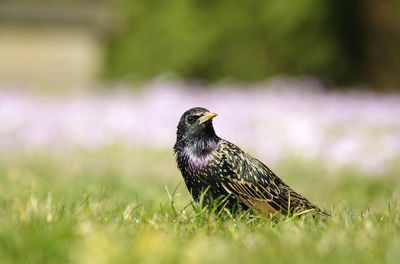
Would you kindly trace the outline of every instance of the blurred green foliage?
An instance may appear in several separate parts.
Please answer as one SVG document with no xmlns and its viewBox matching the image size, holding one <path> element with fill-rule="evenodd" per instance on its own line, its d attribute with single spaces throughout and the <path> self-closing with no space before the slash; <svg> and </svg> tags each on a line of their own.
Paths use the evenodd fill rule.
<svg viewBox="0 0 400 264">
<path fill-rule="evenodd" d="M 226 1 L 192 0 L 184 1 L 172 0 L 168 1 L 152 0 L 148 1 L 130 0 L 119 0 L 126 21 L 117 34 L 109 38 L 106 71 L 107 76 L 115 77 L 130 76 L 136 79 L 146 79 L 167 72 L 175 73 L 184 78 L 196 78 L 211 81 L 227 78 L 242 81 L 255 81 L 279 74 L 285 74 L 297 76 L 312 75 L 339 85 L 366 83 L 378 89 L 395 89 L 400 86 L 400 18 L 397 14 L 400 4 L 399 0 L 377 1 L 358 0 L 350 1 L 341 0 L 335 1 L 301 0 L 292 2 L 288 0 L 274 1 Z"/>
<path fill-rule="evenodd" d="M 174 0 L 165 1 L 157 0 L 142 1 L 138 0 L 41 0 L 40 2 L 33 0 L 0 1 L 0 20 L 6 21 L 11 18 L 28 21 L 62 22 L 72 24 L 95 24 L 107 43 L 106 60 L 104 72 L 105 77 L 131 77 L 137 80 L 145 80 L 164 73 L 174 73 L 184 78 L 196 78 L 210 81 L 214 81 L 224 78 L 231 78 L 238 81 L 257 81 L 273 75 L 285 74 L 297 76 L 311 75 L 339 85 L 366 83 L 378 89 L 399 89 L 400 85 L 400 17 L 398 13 L 400 6 L 400 0 L 373 1 L 365 0 L 347 1 L 343 0 L 331 1 L 303 0 L 260 1 L 250 0 L 229 1 L 191 0 L 184 1 Z M 32 7 L 35 16 L 31 19 L 28 7 Z"/>
<path fill-rule="evenodd" d="M 341 41 L 340 23 L 343 18 L 335 19 L 333 12 L 336 4 L 314 0 L 288 1 L 238 1 L 234 2 L 225 0 L 217 1 L 199 0 L 181 1 L 177 0 L 165 1 L 129 1 L 121 0 L 127 17 L 126 24 L 117 38 L 111 40 L 107 71 L 112 76 L 119 76 L 134 73 L 135 77 L 148 78 L 167 72 L 174 72 L 185 78 L 199 78 L 213 81 L 226 77 L 247 81 L 259 80 L 275 74 L 314 75 L 340 82 L 347 82 L 357 77 L 354 58 L 348 56 L 345 43 Z"/>
</svg>

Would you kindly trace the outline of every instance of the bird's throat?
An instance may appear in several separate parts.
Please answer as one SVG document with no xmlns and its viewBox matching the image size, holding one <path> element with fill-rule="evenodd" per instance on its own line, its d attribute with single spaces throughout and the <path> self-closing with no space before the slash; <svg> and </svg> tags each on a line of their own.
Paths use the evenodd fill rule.
<svg viewBox="0 0 400 264">
<path fill-rule="evenodd" d="M 218 144 L 218 139 L 213 140 L 201 141 L 196 141 L 188 143 L 183 149 L 182 153 L 183 159 L 187 161 L 188 166 L 194 169 L 202 169 L 206 167 L 211 159 L 214 153 L 213 153 Z"/>
</svg>

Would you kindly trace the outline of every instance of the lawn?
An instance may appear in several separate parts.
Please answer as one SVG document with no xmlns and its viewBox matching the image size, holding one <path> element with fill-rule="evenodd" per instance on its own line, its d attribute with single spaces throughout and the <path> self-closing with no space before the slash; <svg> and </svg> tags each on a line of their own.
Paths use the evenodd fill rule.
<svg viewBox="0 0 400 264">
<path fill-rule="evenodd" d="M 398 263 L 400 256 L 400 200 L 398 196 L 400 189 L 400 167 L 396 163 L 389 166 L 393 168 L 381 175 L 369 174 L 350 167 L 333 167 L 318 160 L 306 160 L 300 157 L 289 157 L 271 168 L 297 191 L 303 194 L 331 214 L 331 218 L 314 218 L 307 216 L 300 218 L 288 218 L 278 222 L 247 212 L 232 214 L 228 212 L 205 209 L 193 204 L 175 164 L 172 150 L 141 148 L 132 146 L 114 145 L 93 150 L 59 150 L 41 149 L 0 153 L 0 263 L 201 263 L 346 263 Z"/>
</svg>

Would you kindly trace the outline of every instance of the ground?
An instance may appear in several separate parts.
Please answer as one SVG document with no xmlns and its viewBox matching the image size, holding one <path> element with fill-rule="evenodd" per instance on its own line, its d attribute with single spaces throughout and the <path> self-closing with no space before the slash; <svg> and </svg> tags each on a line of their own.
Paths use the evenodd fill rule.
<svg viewBox="0 0 400 264">
<path fill-rule="evenodd" d="M 223 263 L 290 263 L 397 263 L 400 258 L 400 202 L 396 194 L 400 191 L 399 167 L 394 165 L 392 171 L 379 175 L 362 173 L 353 168 L 329 168 L 320 162 L 303 160 L 298 157 L 288 158 L 273 168 L 286 182 L 331 214 L 332 218 L 288 218 L 279 222 L 247 212 L 232 215 L 228 212 L 205 209 L 193 204 L 175 164 L 171 150 L 152 149 L 116 145 L 95 150 L 36 150 L 2 153 L 0 157 L 0 257 L 3 263 Z"/>
</svg>

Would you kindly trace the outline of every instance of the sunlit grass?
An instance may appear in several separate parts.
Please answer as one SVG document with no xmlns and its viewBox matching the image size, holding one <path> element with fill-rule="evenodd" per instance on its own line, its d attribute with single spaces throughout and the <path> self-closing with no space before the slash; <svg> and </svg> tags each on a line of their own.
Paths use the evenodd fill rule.
<svg viewBox="0 0 400 264">
<path fill-rule="evenodd" d="M 397 263 L 400 258 L 400 206 L 398 195 L 400 188 L 399 170 L 394 164 L 392 172 L 382 175 L 368 175 L 353 168 L 331 168 L 316 161 L 306 161 L 299 158 L 289 158 L 273 169 L 288 183 L 330 213 L 332 218 L 295 217 L 276 222 L 268 218 L 246 212 L 232 213 L 214 208 L 203 208 L 191 200 L 178 171 L 171 151 L 116 146 L 95 151 L 80 150 L 60 152 L 45 150 L 32 151 L 28 153 L 3 153 L 0 158 L 0 263 L 251 263 L 257 262 L 264 263 Z"/>
</svg>

